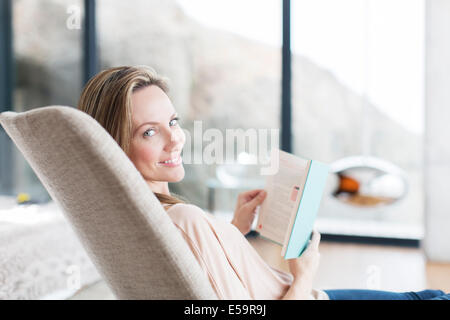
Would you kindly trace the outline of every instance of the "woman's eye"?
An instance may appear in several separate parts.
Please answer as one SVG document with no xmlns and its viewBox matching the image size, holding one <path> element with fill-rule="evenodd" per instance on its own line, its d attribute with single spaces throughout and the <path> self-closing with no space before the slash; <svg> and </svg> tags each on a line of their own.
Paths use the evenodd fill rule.
<svg viewBox="0 0 450 320">
<path fill-rule="evenodd" d="M 173 119 L 172 118 L 171 123 L 174 121 L 176 121 L 175 124 L 172 125 L 174 125 L 178 124 L 178 122 L 179 118 L 177 117 Z"/>
<path fill-rule="evenodd" d="M 144 132 L 144 136 L 153 136 L 155 131 L 154 129 L 149 129 Z M 153 132 L 153 134 L 150 134 L 150 132 Z"/>
<path fill-rule="evenodd" d="M 153 136 L 155 134 L 155 130 L 153 129 L 149 129 L 144 132 L 144 136 Z M 172 126 L 177 125 L 178 123 L 179 118 L 177 117 L 173 119 L 169 122 L 171 125 Z M 154 133 L 151 133 L 152 132 Z"/>
</svg>

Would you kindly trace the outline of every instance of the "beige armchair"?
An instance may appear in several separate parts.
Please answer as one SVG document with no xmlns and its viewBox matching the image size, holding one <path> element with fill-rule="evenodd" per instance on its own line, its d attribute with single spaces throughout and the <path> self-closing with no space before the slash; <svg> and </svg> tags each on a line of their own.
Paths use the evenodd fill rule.
<svg viewBox="0 0 450 320">
<path fill-rule="evenodd" d="M 103 278 L 118 299 L 217 299 L 207 278 L 195 259 L 187 244 L 133 164 L 114 140 L 92 117 L 74 108 L 62 106 L 50 106 L 31 110 L 23 113 L 7 112 L 0 113 L 0 123 L 27 160 L 55 202 L 60 205 L 87 253 Z"/>
</svg>

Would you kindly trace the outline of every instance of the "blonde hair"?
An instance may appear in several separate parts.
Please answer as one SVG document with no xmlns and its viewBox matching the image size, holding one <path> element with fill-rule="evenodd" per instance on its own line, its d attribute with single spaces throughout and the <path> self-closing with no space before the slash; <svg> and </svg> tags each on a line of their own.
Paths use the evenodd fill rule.
<svg viewBox="0 0 450 320">
<path fill-rule="evenodd" d="M 114 139 L 128 156 L 129 153 L 132 133 L 132 109 L 131 98 L 133 93 L 140 89 L 153 85 L 159 86 L 166 94 L 169 91 L 167 79 L 158 75 L 155 70 L 147 66 L 122 66 L 105 70 L 99 73 L 89 80 L 82 92 L 78 105 L 78 109 L 85 112 L 99 122 Z M 172 205 L 178 203 L 186 203 L 186 202 L 174 196 L 169 196 L 155 192 L 154 194 L 162 204 L 167 204 Z"/>
</svg>

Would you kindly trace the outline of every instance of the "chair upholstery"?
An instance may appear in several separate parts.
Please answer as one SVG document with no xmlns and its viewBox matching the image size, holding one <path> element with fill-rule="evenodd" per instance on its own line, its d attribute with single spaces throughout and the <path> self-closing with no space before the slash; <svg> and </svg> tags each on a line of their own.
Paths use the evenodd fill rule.
<svg viewBox="0 0 450 320">
<path fill-rule="evenodd" d="M 20 113 L 4 112 L 0 114 L 0 123 L 27 160 L 54 201 L 59 204 L 92 261 L 101 275 L 118 299 L 217 299 L 215 294 L 206 276 L 195 259 L 187 244 L 155 196 L 133 164 L 115 141 L 97 121 L 87 114 L 72 107 L 60 106 L 48 106 Z"/>
</svg>

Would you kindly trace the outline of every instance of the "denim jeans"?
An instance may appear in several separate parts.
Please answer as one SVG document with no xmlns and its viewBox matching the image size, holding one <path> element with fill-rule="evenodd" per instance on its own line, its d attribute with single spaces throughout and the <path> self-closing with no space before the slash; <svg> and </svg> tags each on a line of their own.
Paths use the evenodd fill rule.
<svg viewBox="0 0 450 320">
<path fill-rule="evenodd" d="M 450 293 L 446 294 L 440 290 L 426 290 L 415 292 L 395 292 L 374 290 L 354 289 L 338 289 L 336 290 L 324 290 L 328 295 L 331 300 L 450 300 Z"/>
</svg>

